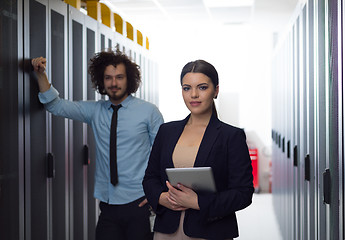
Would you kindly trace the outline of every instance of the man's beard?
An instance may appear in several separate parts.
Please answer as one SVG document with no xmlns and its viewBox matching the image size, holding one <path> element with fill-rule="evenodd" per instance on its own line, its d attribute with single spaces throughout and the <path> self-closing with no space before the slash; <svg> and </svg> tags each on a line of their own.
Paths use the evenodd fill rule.
<svg viewBox="0 0 345 240">
<path fill-rule="evenodd" d="M 119 100 L 123 99 L 127 94 L 128 96 L 127 92 L 124 92 L 120 95 L 113 94 L 111 95 L 108 94 L 108 97 L 113 100 Z"/>
</svg>

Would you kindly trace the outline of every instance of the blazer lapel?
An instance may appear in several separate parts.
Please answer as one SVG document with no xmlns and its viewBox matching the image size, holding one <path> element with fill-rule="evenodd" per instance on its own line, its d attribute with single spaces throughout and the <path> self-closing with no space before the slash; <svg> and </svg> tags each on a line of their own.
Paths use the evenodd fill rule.
<svg viewBox="0 0 345 240">
<path fill-rule="evenodd" d="M 207 127 L 204 134 L 202 141 L 200 145 L 194 165 L 194 167 L 199 167 L 204 166 L 213 145 L 219 133 L 220 123 L 219 119 L 213 114 Z"/>
</svg>

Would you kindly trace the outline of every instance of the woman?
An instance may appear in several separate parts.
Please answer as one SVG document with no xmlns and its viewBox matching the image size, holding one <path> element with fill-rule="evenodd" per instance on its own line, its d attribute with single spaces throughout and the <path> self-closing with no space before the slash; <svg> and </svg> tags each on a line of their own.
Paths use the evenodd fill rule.
<svg viewBox="0 0 345 240">
<path fill-rule="evenodd" d="M 183 120 L 172 122 L 161 125 L 154 142 L 143 182 L 145 194 L 156 215 L 154 228 L 155 234 L 153 239 L 231 239 L 239 236 L 235 212 L 250 205 L 254 189 L 253 184 L 252 169 L 244 131 L 238 128 L 225 124 L 218 119 L 213 98 L 217 97 L 219 91 L 218 80 L 218 74 L 215 68 L 207 62 L 202 60 L 186 63 L 181 74 L 182 95 L 185 103 L 191 114 Z M 203 167 L 208 166 L 212 168 L 217 190 L 217 193 L 196 192 L 191 189 L 179 184 L 177 188 L 171 186 L 166 175 L 165 169 L 175 167 Z"/>
</svg>

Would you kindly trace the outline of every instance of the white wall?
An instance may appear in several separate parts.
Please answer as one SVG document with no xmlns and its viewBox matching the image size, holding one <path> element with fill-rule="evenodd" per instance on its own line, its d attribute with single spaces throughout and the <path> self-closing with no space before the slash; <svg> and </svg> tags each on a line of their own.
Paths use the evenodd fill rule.
<svg viewBox="0 0 345 240">
<path fill-rule="evenodd" d="M 159 83 L 159 107 L 166 121 L 182 119 L 189 113 L 182 99 L 179 76 L 183 66 L 188 62 L 198 59 L 203 59 L 214 65 L 218 72 L 220 93 L 216 103 L 220 119 L 228 123 L 245 129 L 249 144 L 259 149 L 259 164 L 261 181 L 260 186 L 264 191 L 268 191 L 268 167 L 270 159 L 271 137 L 271 71 L 270 67 L 273 42 L 273 33 L 263 29 L 256 29 L 250 26 L 236 25 L 221 26 L 203 25 L 175 25 L 156 26 L 150 33 L 150 44 L 152 53 L 158 64 L 159 71 L 158 75 Z"/>
</svg>

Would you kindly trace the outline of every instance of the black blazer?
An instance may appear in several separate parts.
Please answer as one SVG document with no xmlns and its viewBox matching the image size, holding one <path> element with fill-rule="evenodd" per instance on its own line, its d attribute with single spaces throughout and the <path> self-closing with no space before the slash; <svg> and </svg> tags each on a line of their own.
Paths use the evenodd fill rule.
<svg viewBox="0 0 345 240">
<path fill-rule="evenodd" d="M 194 167 L 208 166 L 212 167 L 216 185 L 217 193 L 207 193 L 197 192 L 200 210 L 188 209 L 186 212 L 183 226 L 185 234 L 191 237 L 211 239 L 221 239 L 234 238 L 239 236 L 235 211 L 243 209 L 251 204 L 253 192 L 254 193 L 251 161 L 246 141 L 244 130 L 229 125 L 222 122 L 213 114 L 206 129 L 195 160 Z M 168 209 L 159 204 L 159 198 L 162 192 L 169 191 L 164 181 L 168 180 L 165 169 L 174 167 L 172 159 L 172 155 L 176 144 L 190 116 L 181 121 L 178 121 L 162 124 L 156 136 L 152 149 L 148 165 L 143 181 L 144 190 L 149 203 L 156 213 L 156 218 L 154 227 L 154 231 L 165 233 L 173 233 L 177 231 L 181 212 Z"/>
</svg>

